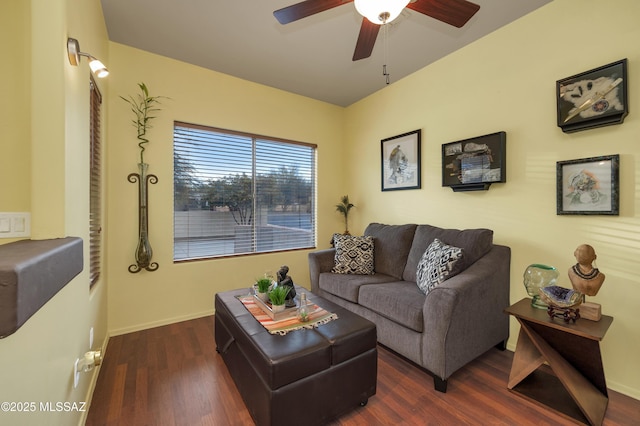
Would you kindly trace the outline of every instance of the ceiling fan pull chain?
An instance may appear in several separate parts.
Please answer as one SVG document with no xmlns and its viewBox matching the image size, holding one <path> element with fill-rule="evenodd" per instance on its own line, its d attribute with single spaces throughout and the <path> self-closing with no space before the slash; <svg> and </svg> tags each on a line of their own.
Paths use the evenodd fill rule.
<svg viewBox="0 0 640 426">
<path fill-rule="evenodd" d="M 385 23 L 383 23 L 383 54 L 384 58 L 383 71 L 383 75 L 385 78 L 386 84 L 389 85 L 390 83 L 390 75 L 387 71 L 386 67 L 388 52 L 388 25 L 385 21 Z"/>
</svg>

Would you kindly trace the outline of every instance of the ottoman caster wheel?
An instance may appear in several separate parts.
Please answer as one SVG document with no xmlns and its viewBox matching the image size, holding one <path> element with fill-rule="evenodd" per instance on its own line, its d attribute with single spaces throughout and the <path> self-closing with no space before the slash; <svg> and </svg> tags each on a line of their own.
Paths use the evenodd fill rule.
<svg viewBox="0 0 640 426">
<path fill-rule="evenodd" d="M 360 402 L 360 406 L 363 407 L 367 405 L 368 401 L 368 398 L 367 400 Z"/>
</svg>

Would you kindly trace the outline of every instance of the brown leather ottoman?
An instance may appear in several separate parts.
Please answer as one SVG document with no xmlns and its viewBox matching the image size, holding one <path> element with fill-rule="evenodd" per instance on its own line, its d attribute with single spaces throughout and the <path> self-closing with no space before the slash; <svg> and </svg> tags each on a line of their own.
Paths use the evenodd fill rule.
<svg viewBox="0 0 640 426">
<path fill-rule="evenodd" d="M 377 367 L 376 329 L 374 323 L 321 298 L 302 288 L 296 288 L 296 292 L 306 292 L 310 301 L 337 315 L 338 319 L 315 328 L 292 331 L 283 336 L 270 334 L 252 315 L 236 297 L 247 293 L 247 288 L 215 294 L 215 338 L 217 350 L 222 356 L 251 415 L 257 425 L 307 425 L 322 424 L 359 405 L 365 405 L 370 397 L 376 393 Z"/>
</svg>

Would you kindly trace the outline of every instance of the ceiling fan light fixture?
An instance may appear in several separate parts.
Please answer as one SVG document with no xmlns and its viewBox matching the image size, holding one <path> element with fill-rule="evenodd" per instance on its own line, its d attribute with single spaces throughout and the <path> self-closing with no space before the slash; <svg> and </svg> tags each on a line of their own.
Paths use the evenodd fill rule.
<svg viewBox="0 0 640 426">
<path fill-rule="evenodd" d="M 398 17 L 402 11 L 408 4 L 410 0 L 356 0 L 354 1 L 357 12 L 373 23 L 380 25 L 389 23 Z"/>
</svg>

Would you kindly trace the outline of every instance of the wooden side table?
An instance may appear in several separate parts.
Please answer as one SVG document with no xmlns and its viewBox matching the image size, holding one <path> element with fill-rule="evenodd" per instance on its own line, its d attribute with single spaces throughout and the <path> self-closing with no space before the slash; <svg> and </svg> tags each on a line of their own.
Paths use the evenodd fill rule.
<svg viewBox="0 0 640 426">
<path fill-rule="evenodd" d="M 531 298 L 525 298 L 505 310 L 506 313 L 514 316 L 521 326 L 508 384 L 510 390 L 534 402 L 546 405 L 561 415 L 586 424 L 601 425 L 608 405 L 608 397 L 599 344 L 614 319 L 605 315 L 597 322 L 581 319 L 574 323 L 565 323 L 562 319 L 549 317 L 546 310 L 537 309 L 531 306 Z M 546 361 L 554 374 L 545 369 L 539 369 Z"/>
</svg>

